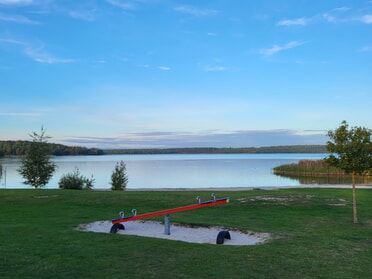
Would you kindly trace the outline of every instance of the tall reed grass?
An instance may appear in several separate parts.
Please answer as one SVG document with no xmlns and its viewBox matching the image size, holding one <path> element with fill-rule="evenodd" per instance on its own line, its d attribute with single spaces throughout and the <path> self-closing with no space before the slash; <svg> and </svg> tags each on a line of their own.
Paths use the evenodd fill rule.
<svg viewBox="0 0 372 279">
<path fill-rule="evenodd" d="M 274 174 L 280 176 L 298 179 L 301 184 L 352 184 L 351 174 L 347 174 L 342 170 L 335 167 L 331 167 L 323 160 L 300 160 L 298 163 L 282 165 L 277 167 L 273 169 Z M 372 170 L 369 170 L 360 175 L 355 176 L 355 183 L 360 184 L 370 184 L 372 181 Z"/>
<path fill-rule="evenodd" d="M 299 174 L 312 176 L 317 175 L 329 175 L 342 176 L 346 175 L 344 171 L 335 167 L 330 166 L 323 160 L 301 160 L 297 163 L 289 164 L 282 165 L 274 168 L 274 174 Z"/>
</svg>

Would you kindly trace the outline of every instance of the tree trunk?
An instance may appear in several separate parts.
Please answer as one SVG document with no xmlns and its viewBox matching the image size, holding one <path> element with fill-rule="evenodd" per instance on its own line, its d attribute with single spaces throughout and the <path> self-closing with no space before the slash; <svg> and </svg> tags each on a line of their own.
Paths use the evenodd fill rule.
<svg viewBox="0 0 372 279">
<path fill-rule="evenodd" d="M 354 224 L 358 223 L 357 210 L 356 197 L 355 180 L 355 172 L 352 172 L 352 191 L 353 207 L 353 222 Z"/>
</svg>

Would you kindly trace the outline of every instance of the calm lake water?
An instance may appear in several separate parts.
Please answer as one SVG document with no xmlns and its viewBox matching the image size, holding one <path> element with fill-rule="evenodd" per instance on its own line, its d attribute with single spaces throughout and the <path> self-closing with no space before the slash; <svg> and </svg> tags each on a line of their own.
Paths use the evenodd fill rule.
<svg viewBox="0 0 372 279">
<path fill-rule="evenodd" d="M 53 161 L 57 164 L 58 168 L 50 182 L 45 188 L 58 188 L 58 182 L 63 175 L 73 172 L 76 166 L 82 175 L 89 177 L 93 176 L 95 180 L 94 189 L 110 189 L 111 174 L 117 162 L 123 160 L 126 164 L 129 181 L 127 189 L 146 188 L 199 188 L 222 187 L 257 187 L 270 186 L 274 187 L 287 186 L 298 186 L 303 185 L 299 180 L 290 178 L 281 177 L 273 174 L 272 169 L 278 165 L 295 163 L 302 159 L 320 159 L 326 157 L 326 154 L 212 154 L 182 155 L 177 154 L 173 155 L 114 155 L 92 156 L 69 156 L 53 157 Z M 3 166 L 3 173 L 0 183 L 0 188 L 32 188 L 22 183 L 23 179 L 17 171 L 20 165 L 20 158 L 1 158 L 0 162 Z"/>
</svg>

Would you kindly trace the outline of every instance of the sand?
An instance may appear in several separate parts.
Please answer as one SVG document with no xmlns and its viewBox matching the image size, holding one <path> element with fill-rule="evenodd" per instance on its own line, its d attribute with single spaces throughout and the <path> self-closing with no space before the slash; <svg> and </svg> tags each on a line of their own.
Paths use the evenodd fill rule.
<svg viewBox="0 0 372 279">
<path fill-rule="evenodd" d="M 190 227 L 171 223 L 170 231 L 171 235 L 165 235 L 164 232 L 165 231 L 164 224 L 160 222 L 150 221 L 132 221 L 123 223 L 125 230 L 119 230 L 116 234 L 129 235 L 134 235 L 146 237 L 160 238 L 177 241 L 182 241 L 192 243 L 201 243 L 216 244 L 217 235 L 220 231 L 227 230 L 229 231 L 231 239 L 225 239 L 223 245 L 253 245 L 265 243 L 270 239 L 270 234 L 266 233 L 259 233 L 248 231 L 243 232 L 238 230 L 228 229 L 221 227 L 211 227 L 207 228 L 197 227 Z M 79 230 L 90 231 L 100 233 L 109 233 L 112 225 L 111 221 L 98 221 L 92 223 L 80 225 L 78 228 Z"/>
</svg>

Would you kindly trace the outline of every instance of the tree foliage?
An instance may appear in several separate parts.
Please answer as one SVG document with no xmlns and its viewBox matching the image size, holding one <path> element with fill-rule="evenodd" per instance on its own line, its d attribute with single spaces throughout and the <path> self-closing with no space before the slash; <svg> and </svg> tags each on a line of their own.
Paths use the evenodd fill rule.
<svg viewBox="0 0 372 279">
<path fill-rule="evenodd" d="M 337 154 L 337 156 L 330 154 L 326 161 L 331 165 L 335 166 L 343 170 L 347 173 L 362 174 L 366 171 L 372 169 L 372 147 L 371 138 L 372 130 L 362 127 L 351 127 L 349 130 L 349 126 L 346 121 L 343 121 L 340 127 L 333 131 L 329 131 L 328 134 L 331 140 L 327 142 L 327 149 L 329 152 Z"/>
<path fill-rule="evenodd" d="M 79 168 L 75 168 L 74 172 L 66 174 L 62 176 L 59 182 L 59 188 L 64 189 L 86 190 L 90 190 L 93 188 L 95 179 L 94 181 L 93 174 L 91 178 L 88 178 L 80 174 Z"/>
<path fill-rule="evenodd" d="M 367 171 L 372 169 L 372 148 L 371 137 L 372 131 L 364 127 L 350 127 L 346 121 L 343 121 L 337 129 L 333 131 L 329 131 L 328 135 L 331 140 L 327 142 L 326 148 L 329 152 L 333 153 L 326 158 L 326 162 L 333 166 L 337 167 L 352 175 L 353 203 L 353 219 L 354 223 L 358 223 L 355 189 L 355 174 L 362 174 Z"/>
<path fill-rule="evenodd" d="M 45 135 L 46 130 L 42 126 L 40 133 L 32 132 L 30 135 L 33 140 L 32 140 L 31 144 L 29 144 L 26 156 L 22 159 L 22 163 L 18 171 L 22 176 L 26 180 L 22 183 L 28 184 L 36 188 L 42 187 L 46 185 L 52 177 L 54 172 L 56 169 L 56 164 L 52 162 L 48 154 L 47 139 L 51 138 Z"/>
<path fill-rule="evenodd" d="M 128 182 L 128 179 L 126 171 L 126 166 L 124 162 L 122 161 L 121 161 L 116 164 L 115 168 L 112 173 L 111 178 L 111 185 L 112 185 L 111 189 L 114 190 L 125 190 Z"/>
</svg>

